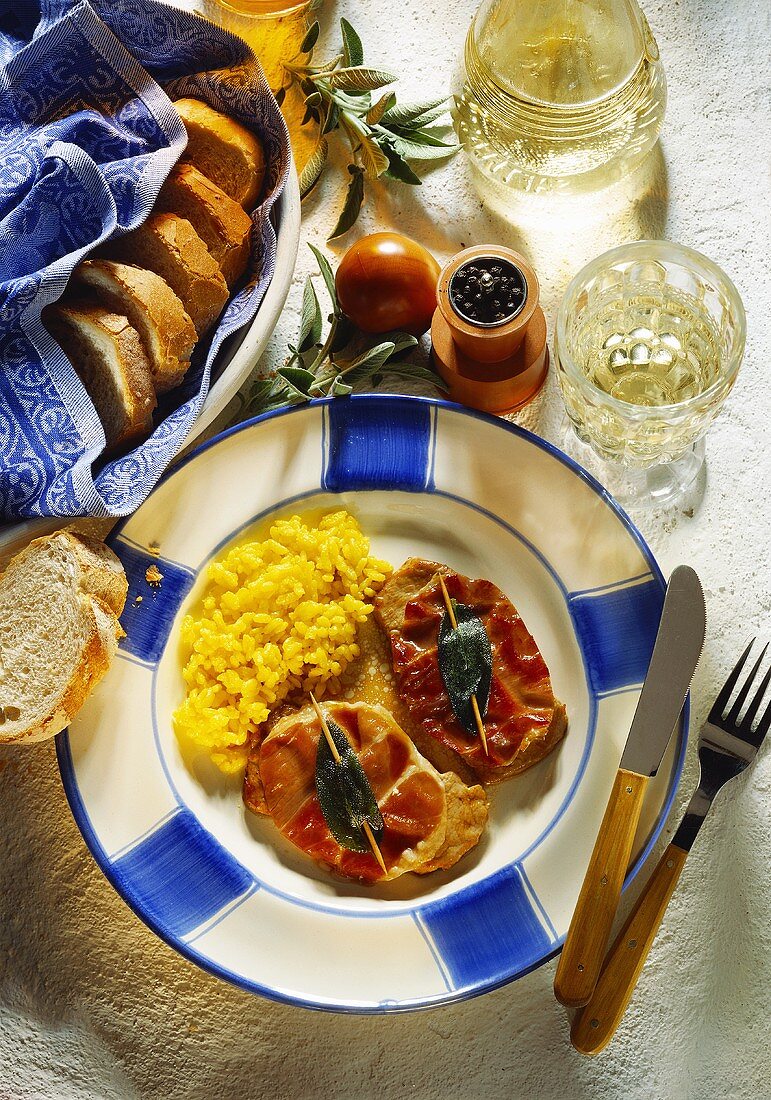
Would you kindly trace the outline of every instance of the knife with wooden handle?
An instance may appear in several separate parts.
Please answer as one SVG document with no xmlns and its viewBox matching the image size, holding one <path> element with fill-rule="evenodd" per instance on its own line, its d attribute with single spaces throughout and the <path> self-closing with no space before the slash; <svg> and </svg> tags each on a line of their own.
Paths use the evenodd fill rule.
<svg viewBox="0 0 771 1100">
<path fill-rule="evenodd" d="M 587 1005 L 576 1015 L 571 1030 L 571 1042 L 579 1052 L 589 1055 L 598 1054 L 612 1038 L 626 1010 L 672 894 L 678 881 L 688 853 L 677 845 L 669 844 L 605 960 L 599 980 Z"/>
<path fill-rule="evenodd" d="M 557 1000 L 571 1009 L 588 1003 L 598 980 L 629 862 L 647 783 L 657 771 L 681 711 L 704 643 L 706 616 L 704 597 L 697 574 L 688 566 L 678 566 L 670 577 L 652 657 L 620 764 L 599 831 L 555 975 L 554 989 Z"/>
</svg>

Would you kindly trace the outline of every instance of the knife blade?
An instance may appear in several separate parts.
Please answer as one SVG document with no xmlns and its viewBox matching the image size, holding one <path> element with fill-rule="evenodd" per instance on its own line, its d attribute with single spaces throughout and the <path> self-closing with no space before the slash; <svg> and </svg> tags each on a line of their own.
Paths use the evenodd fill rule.
<svg viewBox="0 0 771 1100">
<path fill-rule="evenodd" d="M 554 988 L 556 998 L 569 1008 L 585 1006 L 595 989 L 620 897 L 647 784 L 659 767 L 679 716 L 703 646 L 706 624 L 705 598 L 696 572 L 687 565 L 675 568 L 668 584 L 653 653 L 618 770 L 572 918 L 555 977 Z"/>
<path fill-rule="evenodd" d="M 698 575 L 690 566 L 678 566 L 672 573 L 667 589 L 660 623 L 651 660 L 619 767 L 651 778 L 657 771 L 682 708 L 703 647 L 706 623 L 705 601 Z"/>
</svg>

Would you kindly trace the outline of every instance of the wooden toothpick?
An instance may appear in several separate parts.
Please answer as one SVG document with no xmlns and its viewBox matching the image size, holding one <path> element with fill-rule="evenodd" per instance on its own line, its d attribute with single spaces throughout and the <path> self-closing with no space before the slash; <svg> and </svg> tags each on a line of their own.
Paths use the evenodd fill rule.
<svg viewBox="0 0 771 1100">
<path fill-rule="evenodd" d="M 326 719 L 320 705 L 311 691 L 310 698 L 333 757 L 335 763 L 341 764 L 341 756 L 329 729 Z M 388 873 L 382 854 L 368 822 L 365 819 L 362 823 L 362 828 L 374 855 L 384 874 Z"/>
<path fill-rule="evenodd" d="M 471 705 L 474 718 L 478 733 L 482 743 L 485 755 L 489 756 L 486 734 L 478 704 L 475 694 L 471 694 Z M 446 586 L 443 576 L 440 572 L 438 575 L 444 602 L 453 630 L 457 630 L 458 625 L 454 610 Z"/>
</svg>

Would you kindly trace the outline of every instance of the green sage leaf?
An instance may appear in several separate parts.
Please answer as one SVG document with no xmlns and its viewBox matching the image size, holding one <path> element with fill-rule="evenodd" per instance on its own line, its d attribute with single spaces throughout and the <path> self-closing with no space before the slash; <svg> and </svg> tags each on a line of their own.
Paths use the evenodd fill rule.
<svg viewBox="0 0 771 1100">
<path fill-rule="evenodd" d="M 346 377 L 347 381 L 352 382 L 358 381 L 382 367 L 388 360 L 394 352 L 395 345 L 391 340 L 379 344 L 360 354 L 344 367 L 341 373 Z"/>
<path fill-rule="evenodd" d="M 320 25 L 318 21 L 314 21 L 306 33 L 298 51 L 302 54 L 306 54 L 311 53 L 318 40 L 320 32 Z"/>
<path fill-rule="evenodd" d="M 423 128 L 450 114 L 449 101 L 445 102 L 418 116 L 402 128 L 406 134 L 415 129 Z"/>
<path fill-rule="evenodd" d="M 321 274 L 332 302 L 333 307 L 337 310 L 337 297 L 335 283 L 335 277 L 330 264 L 326 257 L 313 244 L 309 242 L 309 247 L 317 261 L 319 268 Z"/>
<path fill-rule="evenodd" d="M 355 332 L 357 331 L 352 323 L 344 314 L 340 313 L 337 318 L 337 323 L 334 338 L 330 348 L 331 353 L 336 354 L 345 348 L 350 342 Z"/>
<path fill-rule="evenodd" d="M 369 178 L 374 179 L 378 177 L 389 169 L 389 161 L 387 156 L 373 138 L 362 135 L 360 140 L 359 151 L 364 169 Z"/>
<path fill-rule="evenodd" d="M 408 333 L 402 332 L 396 332 L 387 335 L 389 340 L 394 346 L 390 358 L 395 358 L 406 350 L 416 347 L 419 343 L 418 339 L 414 336 Z"/>
<path fill-rule="evenodd" d="M 402 156 L 388 144 L 384 143 L 383 148 L 388 159 L 389 165 L 387 172 L 385 173 L 388 177 L 410 185 L 422 185 L 422 181 L 413 170 Z"/>
<path fill-rule="evenodd" d="M 281 107 L 285 99 L 286 93 L 286 87 L 282 86 L 276 91 L 275 96 L 276 102 L 279 107 Z"/>
<path fill-rule="evenodd" d="M 320 732 L 317 750 L 315 775 L 317 796 L 321 810 L 329 830 L 340 845 L 350 851 L 369 852 L 370 847 L 362 828 L 364 821 L 368 823 L 376 839 L 383 834 L 384 822 L 369 781 L 343 730 L 333 721 L 327 720 L 327 725 L 341 759 L 339 764 L 335 761 L 324 734 Z"/>
<path fill-rule="evenodd" d="M 342 375 L 338 374 L 333 380 L 328 389 L 328 394 L 332 396 L 346 396 L 352 392 L 353 387 L 342 380 Z"/>
<path fill-rule="evenodd" d="M 415 160 L 430 160 L 443 159 L 456 153 L 460 149 L 458 145 L 445 144 L 437 139 L 430 143 L 426 141 L 409 139 L 400 135 L 392 137 L 393 148 L 404 158 Z"/>
<path fill-rule="evenodd" d="M 442 378 L 429 368 L 418 364 L 408 363 L 389 362 L 383 369 L 383 374 L 385 378 L 391 377 L 414 381 L 424 382 L 447 393 L 447 387 Z"/>
<path fill-rule="evenodd" d="M 316 381 L 315 375 L 310 371 L 301 367 L 285 366 L 277 370 L 277 376 L 283 379 L 301 393 L 307 396 L 311 388 Z"/>
<path fill-rule="evenodd" d="M 311 193 L 322 175 L 328 157 L 328 143 L 325 137 L 321 137 L 314 150 L 299 175 L 298 179 L 301 197 L 304 198 Z"/>
<path fill-rule="evenodd" d="M 451 600 L 457 623 L 457 629 L 453 629 L 449 614 L 446 610 L 440 624 L 438 639 L 438 663 L 443 682 L 449 698 L 452 710 L 461 725 L 469 734 L 476 735 L 477 730 L 471 703 L 472 697 L 476 697 L 480 713 L 484 717 L 488 706 L 492 675 L 492 650 L 489 638 L 482 621 L 473 609 L 464 604 Z"/>
<path fill-rule="evenodd" d="M 392 90 L 386 93 L 370 108 L 365 117 L 366 122 L 370 125 L 374 125 L 381 121 L 384 115 L 396 101 L 396 95 Z"/>
<path fill-rule="evenodd" d="M 337 67 L 343 59 L 342 53 L 339 53 L 332 58 L 322 63 L 315 65 L 309 70 L 314 76 L 320 74 L 331 71 Z"/>
<path fill-rule="evenodd" d="M 305 112 L 302 119 L 300 125 L 304 126 L 311 121 L 318 122 L 320 121 L 320 117 L 318 109 L 311 106 L 306 106 Z"/>
<path fill-rule="evenodd" d="M 456 142 L 445 140 L 445 135 L 440 136 L 439 133 L 423 129 L 409 130 L 406 137 L 399 136 L 401 140 L 408 140 L 418 145 L 445 149 L 456 151 L 459 147 Z M 442 128 L 434 128 L 437 130 Z"/>
<path fill-rule="evenodd" d="M 268 402 L 275 388 L 275 378 L 258 378 L 252 384 L 244 408 L 241 412 L 248 414 L 259 411 L 263 408 L 264 404 Z"/>
<path fill-rule="evenodd" d="M 290 382 L 280 376 L 280 372 L 277 372 L 277 389 L 265 407 L 265 411 L 272 408 L 308 402 L 310 400 L 309 396 L 295 386 Z M 279 386 L 279 382 L 283 383 Z"/>
<path fill-rule="evenodd" d="M 379 89 L 395 82 L 397 78 L 392 74 L 385 71 L 361 67 L 342 67 L 323 75 L 323 80 L 330 88 L 352 93 L 365 92 Z"/>
<path fill-rule="evenodd" d="M 346 67 L 357 67 L 363 65 L 364 59 L 363 45 L 359 36 L 347 19 L 341 18 L 340 23 L 343 45 L 343 53 L 344 63 Z"/>
<path fill-rule="evenodd" d="M 300 329 L 298 340 L 298 351 L 303 352 L 319 342 L 322 330 L 322 315 L 311 277 L 307 276 L 304 288 Z"/>
<path fill-rule="evenodd" d="M 336 102 L 330 101 L 328 105 L 327 112 L 321 130 L 322 136 L 331 132 L 338 127 L 340 119 L 340 108 Z"/>
<path fill-rule="evenodd" d="M 396 104 L 388 110 L 384 120 L 387 125 L 405 126 L 426 115 L 437 111 L 436 118 L 448 110 L 448 101 L 445 97 L 437 99 L 415 103 Z"/>
<path fill-rule="evenodd" d="M 351 175 L 351 179 L 348 187 L 344 205 L 337 223 L 328 239 L 332 240 L 341 236 L 349 230 L 357 220 L 364 198 L 364 180 L 365 174 L 363 169 L 355 165 L 349 165 L 348 170 Z"/>
</svg>

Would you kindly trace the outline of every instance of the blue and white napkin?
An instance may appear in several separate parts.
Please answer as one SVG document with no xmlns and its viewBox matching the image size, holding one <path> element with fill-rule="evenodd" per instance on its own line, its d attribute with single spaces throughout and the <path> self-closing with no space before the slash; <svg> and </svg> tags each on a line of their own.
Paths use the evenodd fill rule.
<svg viewBox="0 0 771 1100">
<path fill-rule="evenodd" d="M 268 214 L 286 183 L 290 161 L 287 130 L 256 58 L 243 41 L 198 16 L 152 0 L 42 0 L 0 6 L 0 518 L 9 519 L 32 516 L 121 516 L 136 510 L 182 445 L 207 396 L 211 364 L 224 339 L 254 318 L 274 272 L 276 239 Z M 126 455 L 103 465 L 104 433 L 95 410 L 72 366 L 41 323 L 41 310 L 61 296 L 73 268 L 103 241 L 136 227 L 146 218 L 168 173 L 183 152 L 187 136 L 171 99 L 194 95 L 252 128 L 264 142 L 268 171 L 262 204 L 256 209 L 249 282 L 228 305 L 212 338 L 198 347 L 184 385 L 159 406 L 151 438 Z"/>
</svg>

